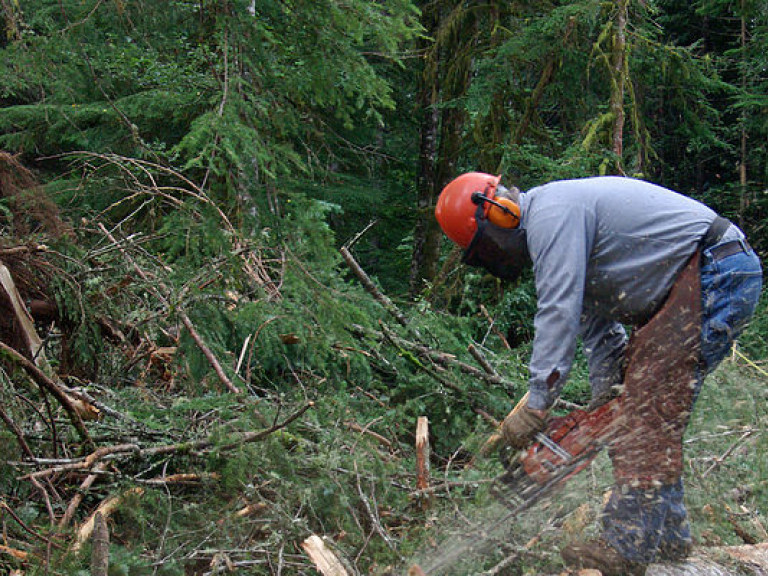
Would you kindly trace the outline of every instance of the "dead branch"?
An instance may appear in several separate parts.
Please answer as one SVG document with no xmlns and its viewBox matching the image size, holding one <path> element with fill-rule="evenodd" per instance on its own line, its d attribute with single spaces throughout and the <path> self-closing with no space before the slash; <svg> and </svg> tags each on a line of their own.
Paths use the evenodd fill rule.
<svg viewBox="0 0 768 576">
<path fill-rule="evenodd" d="M 500 339 L 502 343 L 508 351 L 512 351 L 512 349 L 506 338 L 496 327 L 495 321 L 487 310 L 484 305 L 480 304 L 480 309 L 483 314 L 489 322 L 490 326 L 490 330 Z"/>
<path fill-rule="evenodd" d="M 369 429 L 370 423 L 364 427 L 360 425 L 353 421 L 349 421 L 344 423 L 347 427 L 347 428 L 358 433 L 367 435 L 374 439 L 381 444 L 388 448 L 392 448 L 392 442 L 385 437 Z"/>
<path fill-rule="evenodd" d="M 81 504 L 87 492 L 99 476 L 99 473 L 105 470 L 106 466 L 105 462 L 99 462 L 94 468 L 94 473 L 87 476 L 80 486 L 77 492 L 72 499 L 65 512 L 59 522 L 59 527 L 63 528 L 69 525 L 80 504 Z"/>
<path fill-rule="evenodd" d="M 354 335 L 371 337 L 378 341 L 391 340 L 395 345 L 425 357 L 443 366 L 454 366 L 464 373 L 482 380 L 490 384 L 503 386 L 508 392 L 514 392 L 515 386 L 495 373 L 489 373 L 458 360 L 452 355 L 432 349 L 422 344 L 404 339 L 382 325 L 383 331 L 381 332 L 369 329 L 360 325 L 354 324 L 350 329 Z"/>
<path fill-rule="evenodd" d="M 235 441 L 219 446 L 218 450 L 228 450 L 240 447 L 245 443 L 256 442 L 262 440 L 277 431 L 285 427 L 300 417 L 307 411 L 314 406 L 314 402 L 310 402 L 283 421 L 261 431 L 242 434 Z M 212 439 L 204 439 L 194 442 L 181 443 L 172 445 L 161 446 L 145 449 L 140 451 L 140 455 L 144 456 L 177 453 L 184 453 L 196 450 L 200 450 L 211 447 L 214 443 Z"/>
<path fill-rule="evenodd" d="M 375 300 L 381 304 L 384 309 L 396 319 L 398 323 L 405 327 L 409 324 L 408 320 L 389 298 L 378 289 L 368 275 L 360 266 L 349 251 L 345 246 L 340 249 L 341 254 L 345 261 L 360 281 L 364 287 Z"/>
<path fill-rule="evenodd" d="M 119 507 L 128 496 L 133 495 L 141 496 L 144 492 L 143 488 L 134 487 L 119 495 L 110 497 L 103 501 L 98 507 L 80 527 L 77 532 L 74 542 L 72 546 L 72 551 L 76 553 L 79 552 L 83 545 L 92 535 L 94 531 L 96 520 L 96 516 L 98 515 L 105 519 L 112 515 Z"/>
<path fill-rule="evenodd" d="M 753 435 L 754 431 L 753 429 L 749 429 L 741 435 L 739 439 L 729 447 L 723 455 L 714 459 L 714 461 L 709 468 L 702 473 L 702 478 L 707 476 L 724 462 L 744 440 Z"/>
<path fill-rule="evenodd" d="M 390 549 L 394 549 L 394 545 L 391 538 L 381 523 L 378 512 L 378 508 L 374 502 L 372 506 L 369 498 L 362 489 L 360 481 L 360 476 L 357 469 L 357 463 L 355 462 L 355 469 L 356 483 L 360 499 L 368 515 L 374 529 L 384 541 Z"/>
<path fill-rule="evenodd" d="M 240 390 L 234 385 L 225 373 L 217 358 L 203 340 L 189 317 L 181 308 L 177 306 L 177 312 L 182 322 L 192 338 L 207 360 L 220 380 L 231 393 L 239 394 Z M 98 228 L 112 243 L 116 245 L 122 254 L 140 277 L 147 283 L 147 289 L 166 306 L 170 307 L 170 301 L 167 295 L 171 293 L 167 286 L 162 282 L 153 281 L 148 276 L 139 266 L 129 253 L 122 247 L 111 233 L 102 223 L 98 223 Z"/>
<path fill-rule="evenodd" d="M 6 426 L 16 437 L 20 448 L 25 457 L 33 460 L 35 456 L 27 443 L 23 433 L 10 416 L 6 412 L 0 405 L 0 417 L 6 425 Z"/>
<path fill-rule="evenodd" d="M 64 463 L 58 466 L 34 472 L 19 478 L 23 480 L 41 478 L 64 472 L 69 472 L 81 470 L 87 470 L 91 473 L 99 474 L 97 468 L 91 469 L 97 462 L 109 456 L 130 453 L 136 454 L 141 452 L 138 445 L 134 444 L 122 444 L 112 446 L 100 447 L 86 457 L 80 460 Z"/>
<path fill-rule="evenodd" d="M 64 408 L 78 433 L 87 446 L 93 446 L 93 443 L 83 421 L 82 414 L 92 413 L 91 408 L 68 395 L 62 387 L 51 379 L 33 363 L 14 349 L 0 341 L 0 351 L 4 352 L 9 358 L 24 369 L 27 373 L 39 386 L 52 394 Z"/>
<path fill-rule="evenodd" d="M 15 512 L 4 500 L 0 500 L 0 509 L 5 510 L 24 531 L 36 539 L 56 548 L 61 548 L 59 546 L 49 539 L 31 529 Z"/>
<path fill-rule="evenodd" d="M 80 471 L 86 471 L 92 474 L 98 474 L 98 469 L 93 465 L 106 458 L 113 458 L 126 455 L 145 457 L 179 453 L 187 453 L 212 447 L 215 443 L 211 437 L 199 440 L 168 445 L 163 445 L 141 449 L 137 444 L 125 444 L 102 447 L 96 450 L 81 460 L 67 462 L 22 476 L 20 480 L 45 478 L 58 473 Z M 264 430 L 242 434 L 232 441 L 217 448 L 221 450 L 229 450 L 240 447 L 244 444 L 262 440 L 277 431 L 287 426 L 300 417 L 307 411 L 314 406 L 314 402 L 310 402 L 282 421 Z"/>
<path fill-rule="evenodd" d="M 499 377 L 494 368 L 483 355 L 482 351 L 473 344 L 469 344 L 468 350 L 478 363 L 483 369 L 488 374 Z"/>
<path fill-rule="evenodd" d="M 270 300 L 278 300 L 282 298 L 279 285 L 271 278 L 261 257 L 246 245 L 227 216 L 217 204 L 211 200 L 203 189 L 181 173 L 167 166 L 145 160 L 121 156 L 114 154 L 107 154 L 84 151 L 77 151 L 70 154 L 96 159 L 117 166 L 130 180 L 138 195 L 144 194 L 150 196 L 159 197 L 174 204 L 183 204 L 174 194 L 191 197 L 202 204 L 208 205 L 216 212 L 223 226 L 232 238 L 232 253 L 239 256 L 243 263 L 243 269 L 252 280 L 266 291 Z M 157 182 L 153 170 L 181 181 L 180 186 L 160 186 Z M 139 176 L 133 176 L 137 171 L 144 175 L 149 184 L 140 181 Z"/>
</svg>

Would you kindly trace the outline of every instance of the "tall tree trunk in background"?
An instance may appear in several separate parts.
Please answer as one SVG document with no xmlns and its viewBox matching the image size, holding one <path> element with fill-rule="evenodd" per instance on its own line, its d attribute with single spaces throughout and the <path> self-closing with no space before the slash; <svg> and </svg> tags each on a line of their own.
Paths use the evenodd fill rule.
<svg viewBox="0 0 768 576">
<path fill-rule="evenodd" d="M 420 81 L 418 96 L 418 111 L 421 115 L 419 153 L 417 179 L 417 216 L 414 231 L 413 247 L 409 283 L 409 292 L 413 297 L 421 292 L 424 280 L 430 281 L 435 277 L 440 246 L 439 228 L 432 212 L 438 188 L 436 171 L 439 123 L 439 111 L 437 105 L 439 98 L 439 56 L 430 47 L 431 41 L 427 39 L 421 41 L 420 49 L 424 54 L 424 66 Z M 434 9 L 424 8 L 422 23 L 428 36 L 433 37 L 437 27 L 438 18 Z"/>
<path fill-rule="evenodd" d="M 623 136 L 625 120 L 624 102 L 626 73 L 626 31 L 628 15 L 628 0 L 616 0 L 617 10 L 614 25 L 614 32 L 611 59 L 611 76 L 612 80 L 610 102 L 610 110 L 613 117 L 611 150 L 616 154 L 617 172 L 624 174 L 622 159 L 623 153 Z"/>
<path fill-rule="evenodd" d="M 431 44 L 423 46 L 425 60 L 419 93 L 419 106 L 422 114 L 419 161 L 417 180 L 417 221 L 415 227 L 409 286 L 411 296 L 416 296 L 423 290 L 425 282 L 432 282 L 436 277 L 443 234 L 434 216 L 434 207 L 440 190 L 453 176 L 460 149 L 465 115 L 463 109 L 451 106 L 440 107 L 441 103 L 454 101 L 465 94 L 469 83 L 470 58 L 468 50 L 472 50 L 475 21 L 464 13 L 464 7 L 436 1 L 424 9 L 422 22 L 429 37 L 435 39 Z"/>
<path fill-rule="evenodd" d="M 745 106 L 742 110 L 740 121 L 741 125 L 739 175 L 740 191 L 739 195 L 740 201 L 738 221 L 740 227 L 744 227 L 744 216 L 749 203 L 747 184 L 747 110 Z M 740 72 L 742 93 L 746 95 L 747 87 L 747 28 L 745 12 L 745 0 L 741 0 L 740 4 L 741 12 L 740 22 L 741 26 L 740 36 L 741 58 L 741 68 Z"/>
</svg>

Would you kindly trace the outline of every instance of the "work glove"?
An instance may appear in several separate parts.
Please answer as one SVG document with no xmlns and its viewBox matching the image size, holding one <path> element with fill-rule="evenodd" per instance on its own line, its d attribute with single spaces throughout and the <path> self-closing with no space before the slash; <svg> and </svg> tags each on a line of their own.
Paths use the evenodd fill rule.
<svg viewBox="0 0 768 576">
<path fill-rule="evenodd" d="M 514 410 L 506 417 L 501 426 L 501 432 L 506 444 L 515 449 L 521 450 L 527 447 L 531 442 L 536 434 L 545 429 L 547 422 L 547 411 L 532 410 L 526 405 Z"/>
</svg>

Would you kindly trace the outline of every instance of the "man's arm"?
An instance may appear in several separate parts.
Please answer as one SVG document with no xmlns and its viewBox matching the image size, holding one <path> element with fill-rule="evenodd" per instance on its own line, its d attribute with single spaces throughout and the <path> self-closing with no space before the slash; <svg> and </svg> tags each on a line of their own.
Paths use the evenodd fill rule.
<svg viewBox="0 0 768 576">
<path fill-rule="evenodd" d="M 592 213 L 577 205 L 568 204 L 557 208 L 530 214 L 528 226 L 529 249 L 533 260 L 538 302 L 534 324 L 535 330 L 533 349 L 529 366 L 530 371 L 528 408 L 535 410 L 547 410 L 559 395 L 570 371 L 581 326 L 581 316 L 587 267 L 595 233 L 595 219 Z"/>
</svg>

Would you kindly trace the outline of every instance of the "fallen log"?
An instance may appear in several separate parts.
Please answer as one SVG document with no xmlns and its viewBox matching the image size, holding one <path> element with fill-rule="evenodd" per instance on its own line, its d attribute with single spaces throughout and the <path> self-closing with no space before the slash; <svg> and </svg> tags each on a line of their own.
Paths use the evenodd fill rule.
<svg viewBox="0 0 768 576">
<path fill-rule="evenodd" d="M 762 558 L 762 563 L 746 560 L 746 556 L 758 557 L 759 553 L 754 552 L 750 555 L 744 551 L 740 552 L 736 551 L 745 547 L 701 549 L 683 562 L 671 564 L 651 564 L 646 571 L 646 576 L 745 576 L 751 574 L 758 576 L 765 576 L 768 572 L 768 557 Z M 747 555 L 741 559 L 738 558 L 739 554 Z M 761 553 L 765 556 L 765 550 Z"/>
<path fill-rule="evenodd" d="M 102 514 L 97 512 L 94 518 L 94 528 L 92 542 L 91 576 L 107 576 L 109 569 L 109 532 L 107 524 Z"/>
</svg>

